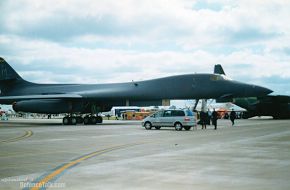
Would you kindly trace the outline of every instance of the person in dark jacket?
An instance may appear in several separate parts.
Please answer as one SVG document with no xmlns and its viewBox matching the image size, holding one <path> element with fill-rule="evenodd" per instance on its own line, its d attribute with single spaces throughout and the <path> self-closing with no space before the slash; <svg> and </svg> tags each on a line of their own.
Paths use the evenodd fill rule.
<svg viewBox="0 0 290 190">
<path fill-rule="evenodd" d="M 234 122 L 235 118 L 236 120 L 236 113 L 233 108 L 230 114 L 230 119 L 232 123 L 232 125 L 233 127 L 235 123 Z"/>
<path fill-rule="evenodd" d="M 218 115 L 216 111 L 215 110 L 214 108 L 211 116 L 212 118 L 212 124 L 214 125 L 214 129 L 217 130 L 217 125 Z"/>
<path fill-rule="evenodd" d="M 206 129 L 206 120 L 208 116 L 208 114 L 206 112 L 202 111 L 200 113 L 200 120 L 202 127 L 202 129 Z"/>
</svg>

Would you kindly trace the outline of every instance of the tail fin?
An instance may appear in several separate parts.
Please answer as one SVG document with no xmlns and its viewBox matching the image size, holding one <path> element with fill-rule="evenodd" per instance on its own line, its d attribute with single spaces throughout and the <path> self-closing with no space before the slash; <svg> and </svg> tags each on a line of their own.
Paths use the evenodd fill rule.
<svg viewBox="0 0 290 190">
<path fill-rule="evenodd" d="M 3 81 L 19 80 L 23 80 L 17 73 L 4 59 L 0 57 L 0 82 Z"/>
<path fill-rule="evenodd" d="M 214 70 L 214 74 L 220 74 L 225 75 L 225 73 L 221 65 L 220 64 L 216 64 L 218 65 L 215 65 Z"/>
</svg>

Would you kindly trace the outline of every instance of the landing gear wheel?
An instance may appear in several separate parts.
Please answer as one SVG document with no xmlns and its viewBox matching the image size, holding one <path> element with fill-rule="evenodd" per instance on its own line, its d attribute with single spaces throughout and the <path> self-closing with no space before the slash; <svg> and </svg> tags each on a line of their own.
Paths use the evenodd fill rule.
<svg viewBox="0 0 290 190">
<path fill-rule="evenodd" d="M 191 126 L 184 126 L 184 129 L 188 131 L 189 130 L 191 129 Z"/>
<path fill-rule="evenodd" d="M 181 131 L 183 127 L 181 123 L 175 123 L 174 128 L 175 126 L 175 130 L 180 131 Z"/>
<path fill-rule="evenodd" d="M 77 124 L 81 124 L 84 123 L 84 119 L 80 116 L 78 116 L 76 118 L 77 120 Z"/>
<path fill-rule="evenodd" d="M 89 116 L 85 116 L 84 119 L 84 124 L 87 125 L 90 123 L 90 117 Z"/>
<path fill-rule="evenodd" d="M 69 122 L 69 118 L 68 117 L 64 117 L 63 120 L 63 125 L 67 125 L 71 122 Z"/>
<path fill-rule="evenodd" d="M 95 123 L 102 123 L 103 122 L 103 118 L 101 116 L 97 116 L 96 118 L 97 122 Z"/>
<path fill-rule="evenodd" d="M 90 124 L 96 124 L 97 122 L 97 117 L 93 116 L 91 116 L 90 119 Z"/>
<path fill-rule="evenodd" d="M 77 121 L 76 117 L 70 117 L 70 124 L 75 125 L 77 124 Z"/>
<path fill-rule="evenodd" d="M 146 122 L 144 125 L 145 129 L 147 130 L 151 130 L 152 126 L 153 125 L 149 122 Z"/>
</svg>

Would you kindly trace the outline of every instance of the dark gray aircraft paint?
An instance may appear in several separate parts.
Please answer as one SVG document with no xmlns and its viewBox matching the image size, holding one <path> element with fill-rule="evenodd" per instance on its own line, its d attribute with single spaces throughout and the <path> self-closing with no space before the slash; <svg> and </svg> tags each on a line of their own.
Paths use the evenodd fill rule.
<svg viewBox="0 0 290 190">
<path fill-rule="evenodd" d="M 218 99 L 217 102 L 232 102 L 237 105 L 247 110 L 247 111 L 243 116 L 244 118 L 248 118 L 256 116 L 271 116 L 275 119 L 289 119 L 290 117 L 290 96 L 280 95 L 264 95 L 266 96 L 252 97 L 234 98 L 230 100 L 225 101 L 221 99 Z M 214 73 L 217 74 L 221 74 L 225 75 L 225 73 L 220 65 L 216 65 L 214 69 Z"/>
<path fill-rule="evenodd" d="M 290 117 L 290 96 L 280 95 L 268 95 L 263 97 L 241 98 L 234 98 L 233 102 L 237 105 L 247 110 L 247 112 L 244 116 L 246 117 L 244 118 L 248 118 L 256 116 L 272 116 L 274 120 L 275 119 L 289 119 Z"/>
<path fill-rule="evenodd" d="M 173 99 L 212 99 L 223 98 L 246 97 L 256 97 L 263 96 L 272 92 L 272 91 L 266 88 L 250 84 L 243 83 L 229 79 L 223 75 L 219 74 L 191 74 L 175 76 L 136 82 L 105 84 L 36 84 L 23 80 L 3 58 L 0 58 L 0 104 L 12 104 L 15 111 L 52 114 L 59 113 L 88 113 L 95 114 L 102 111 L 108 111 L 113 106 L 138 106 L 161 105 L 164 100 Z"/>
</svg>

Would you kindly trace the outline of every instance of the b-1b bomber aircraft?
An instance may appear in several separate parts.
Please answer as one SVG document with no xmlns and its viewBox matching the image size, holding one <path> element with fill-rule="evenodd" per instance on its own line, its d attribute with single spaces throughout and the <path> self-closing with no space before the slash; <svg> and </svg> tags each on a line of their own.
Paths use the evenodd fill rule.
<svg viewBox="0 0 290 190">
<path fill-rule="evenodd" d="M 232 80 L 221 74 L 190 74 L 174 76 L 135 82 L 103 84 L 38 84 L 26 81 L 19 76 L 15 71 L 4 59 L 0 57 L 0 104 L 8 104 L 13 105 L 13 109 L 18 112 L 54 114 L 67 113 L 63 120 L 63 124 L 75 124 L 79 123 L 90 124 L 102 123 L 102 119 L 97 113 L 110 110 L 112 106 L 140 106 L 163 105 L 171 99 L 214 99 L 244 97 L 255 97 L 264 96 L 272 92 L 270 89 L 251 84 L 248 84 Z M 222 67 L 219 64 L 217 68 L 223 71 Z M 87 114 L 81 118 L 80 114 Z"/>
</svg>

